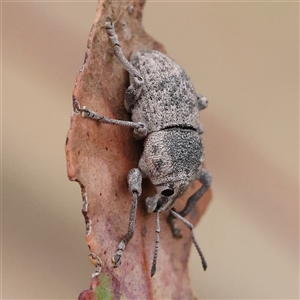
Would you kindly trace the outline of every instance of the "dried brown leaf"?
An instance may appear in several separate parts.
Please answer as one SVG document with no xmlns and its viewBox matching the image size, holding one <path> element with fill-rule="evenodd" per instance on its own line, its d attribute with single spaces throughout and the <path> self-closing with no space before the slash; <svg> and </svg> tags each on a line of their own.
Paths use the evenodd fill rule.
<svg viewBox="0 0 300 300">
<path fill-rule="evenodd" d="M 124 55 L 128 58 L 132 52 L 138 49 L 155 49 L 165 53 L 164 47 L 145 32 L 141 24 L 144 1 L 106 1 L 99 1 L 95 20 L 89 36 L 85 61 L 77 76 L 73 96 L 74 111 L 71 117 L 71 122 L 66 145 L 67 171 L 70 179 L 78 182 L 82 188 L 83 212 L 87 227 L 86 241 L 91 252 L 99 256 L 103 263 L 101 274 L 92 280 L 90 289 L 81 293 L 78 299 L 195 299 L 190 284 L 187 265 L 191 244 L 190 230 L 178 222 L 184 237 L 178 240 L 173 238 L 169 226 L 166 221 L 166 213 L 161 214 L 161 231 L 157 270 L 153 279 L 150 275 L 155 239 L 155 214 L 147 214 L 144 202 L 146 197 L 155 193 L 151 183 L 146 179 L 143 183 L 143 193 L 139 201 L 136 220 L 135 234 L 123 253 L 121 266 L 114 269 L 111 260 L 122 237 L 127 232 L 131 202 L 131 197 L 128 191 L 127 174 L 131 168 L 137 167 L 142 148 L 141 142 L 134 140 L 131 129 L 108 124 L 98 123 L 89 119 L 83 119 L 76 109 L 77 105 L 86 106 L 102 115 L 112 118 L 126 120 L 130 119 L 124 108 L 123 100 L 125 91 L 129 83 L 129 76 L 115 55 L 104 25 L 108 16 L 115 21 L 115 27 Z M 196 224 L 204 212 L 211 197 L 210 190 L 187 218 L 191 223 Z M 197 182 L 193 182 L 187 192 L 176 204 L 177 209 L 183 208 L 187 198 L 201 185 Z M 201 268 L 201 263 L 199 258 L 199 268 Z"/>
</svg>

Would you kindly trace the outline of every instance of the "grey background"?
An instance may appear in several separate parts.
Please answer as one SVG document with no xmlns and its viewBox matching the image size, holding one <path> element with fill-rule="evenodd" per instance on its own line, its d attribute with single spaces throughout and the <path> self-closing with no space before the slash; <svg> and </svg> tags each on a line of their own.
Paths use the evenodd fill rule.
<svg viewBox="0 0 300 300">
<path fill-rule="evenodd" d="M 209 106 L 201 115 L 205 130 L 204 139 L 207 169 L 213 174 L 213 201 L 196 230 L 197 236 L 209 264 L 208 270 L 204 273 L 194 248 L 190 260 L 190 274 L 195 294 L 202 299 L 299 299 L 299 293 L 299 96 L 299 4 L 295 2 L 254 2 L 148 1 L 144 11 L 144 26 L 149 33 L 165 45 L 170 56 L 185 68 L 197 90 L 208 98 Z M 79 185 L 67 181 L 64 148 L 71 110 L 71 96 L 76 74 L 83 61 L 88 34 L 95 16 L 96 1 L 86 2 L 22 2 L 1 1 L 2 21 L 2 205 L 1 209 L 2 231 L 1 293 L 3 299 L 77 299 L 79 292 L 88 288 L 93 267 L 88 261 L 84 221 L 81 212 L 81 199 Z"/>
</svg>

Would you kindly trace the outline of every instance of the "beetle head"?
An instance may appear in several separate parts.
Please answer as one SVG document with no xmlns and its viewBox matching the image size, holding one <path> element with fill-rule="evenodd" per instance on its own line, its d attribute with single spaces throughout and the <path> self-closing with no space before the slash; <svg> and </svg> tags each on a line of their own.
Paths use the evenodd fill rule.
<svg viewBox="0 0 300 300">
<path fill-rule="evenodd" d="M 178 181 L 170 183 L 166 183 L 154 186 L 156 187 L 157 194 L 152 197 L 148 197 L 146 200 L 147 209 L 149 213 L 156 211 L 154 212 L 159 211 L 159 212 L 168 210 L 172 208 L 176 200 L 184 193 L 190 183 L 187 181 L 185 181 L 181 180 L 183 181 Z"/>
</svg>

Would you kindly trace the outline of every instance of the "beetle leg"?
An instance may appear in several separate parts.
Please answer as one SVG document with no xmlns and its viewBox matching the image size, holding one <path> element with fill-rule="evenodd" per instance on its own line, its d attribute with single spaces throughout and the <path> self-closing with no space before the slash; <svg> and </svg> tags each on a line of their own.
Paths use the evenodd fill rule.
<svg viewBox="0 0 300 300">
<path fill-rule="evenodd" d="M 172 214 L 172 216 L 178 219 L 179 219 L 191 230 L 192 240 L 194 244 L 201 259 L 202 265 L 204 270 L 206 270 L 207 266 L 207 265 L 206 261 L 198 244 L 194 235 L 193 229 L 193 225 L 189 222 L 183 217 L 172 209 L 170 210 L 170 214 Z"/>
<path fill-rule="evenodd" d="M 178 213 L 180 216 L 185 217 L 194 207 L 196 203 L 200 200 L 203 195 L 208 189 L 210 187 L 211 181 L 211 175 L 206 170 L 202 168 L 200 173 L 197 175 L 196 179 L 200 181 L 202 185 L 195 193 L 188 198 L 186 205 L 184 209 Z M 170 211 L 168 218 L 168 223 L 170 224 L 172 233 L 175 238 L 179 238 L 181 237 L 180 230 L 174 221 L 174 216 L 173 216 Z"/>
<path fill-rule="evenodd" d="M 201 171 L 196 178 L 198 180 L 202 183 L 202 186 L 192 195 L 191 195 L 187 201 L 185 208 L 182 211 L 178 212 L 182 217 L 186 216 L 193 208 L 198 201 L 200 200 L 203 195 L 208 189 L 210 186 L 212 178 L 210 174 L 206 170 L 202 168 Z"/>
<path fill-rule="evenodd" d="M 199 111 L 205 109 L 207 107 L 208 103 L 207 98 L 200 94 L 197 94 L 197 104 Z M 203 125 L 201 124 L 200 123 L 198 128 L 197 129 L 197 133 L 198 131 L 199 135 L 203 134 L 204 130 L 203 132 Z"/>
<path fill-rule="evenodd" d="M 103 116 L 101 116 L 95 112 L 90 110 L 85 106 L 82 107 L 84 108 L 77 108 L 77 110 L 81 112 L 83 118 L 89 118 L 98 121 L 102 123 L 106 123 L 111 124 L 123 126 L 130 127 L 134 129 L 134 136 L 137 140 L 138 139 L 144 138 L 147 134 L 147 128 L 145 124 L 140 122 L 136 122 L 120 120 L 110 118 Z"/>
<path fill-rule="evenodd" d="M 206 108 L 208 104 L 208 102 L 207 98 L 200 94 L 197 94 L 197 99 L 198 109 L 201 110 Z"/>
<path fill-rule="evenodd" d="M 203 125 L 201 124 L 199 124 L 199 127 L 197 129 L 198 134 L 200 135 L 204 133 Z"/>
<path fill-rule="evenodd" d="M 139 71 L 128 61 L 124 55 L 118 40 L 118 37 L 115 31 L 114 26 L 114 25 L 111 20 L 108 20 L 105 24 L 109 37 L 113 45 L 115 54 L 120 61 L 121 62 L 132 77 L 131 84 L 125 93 L 125 108 L 129 113 L 131 108 L 140 95 L 142 88 L 143 83 L 144 85 L 144 80 Z"/>
<path fill-rule="evenodd" d="M 141 183 L 142 185 L 142 175 L 140 170 L 136 168 L 130 170 L 127 177 L 128 182 L 129 190 L 132 196 L 132 202 L 131 206 L 129 222 L 128 229 L 127 233 L 124 235 L 119 245 L 115 254 L 112 258 L 112 262 L 114 263 L 114 267 L 118 267 L 121 263 L 121 257 L 124 249 L 133 236 L 135 227 L 136 214 L 138 198 L 141 194 L 142 190 Z"/>
</svg>

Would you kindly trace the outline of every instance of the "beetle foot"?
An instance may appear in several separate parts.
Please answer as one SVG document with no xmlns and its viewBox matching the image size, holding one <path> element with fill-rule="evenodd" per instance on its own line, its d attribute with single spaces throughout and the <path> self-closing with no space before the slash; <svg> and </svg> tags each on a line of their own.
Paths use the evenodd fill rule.
<svg viewBox="0 0 300 300">
<path fill-rule="evenodd" d="M 101 116 L 95 112 L 90 110 L 89 109 L 88 107 L 84 106 L 82 107 L 84 108 L 79 108 L 76 110 L 80 111 L 83 118 L 88 118 L 99 121 L 103 120 L 104 118 L 105 117 Z"/>
<path fill-rule="evenodd" d="M 114 266 L 116 269 L 119 265 L 120 267 L 121 262 L 121 258 L 123 251 L 125 248 L 125 242 L 122 240 L 118 247 L 118 248 L 115 255 L 112 257 L 112 261 L 114 265 Z"/>
<path fill-rule="evenodd" d="M 177 225 L 174 219 L 173 215 L 171 215 L 170 212 L 167 218 L 167 222 L 169 223 L 170 227 L 173 237 L 178 239 L 182 238 L 181 230 Z"/>
<path fill-rule="evenodd" d="M 112 261 L 114 265 L 114 268 L 118 268 L 116 267 L 120 266 L 121 262 L 122 251 L 120 250 L 119 249 L 113 257 L 112 256 Z"/>
<path fill-rule="evenodd" d="M 177 226 L 175 222 L 173 223 L 175 224 L 171 225 L 171 230 L 173 237 L 178 239 L 182 238 L 181 229 Z"/>
</svg>

